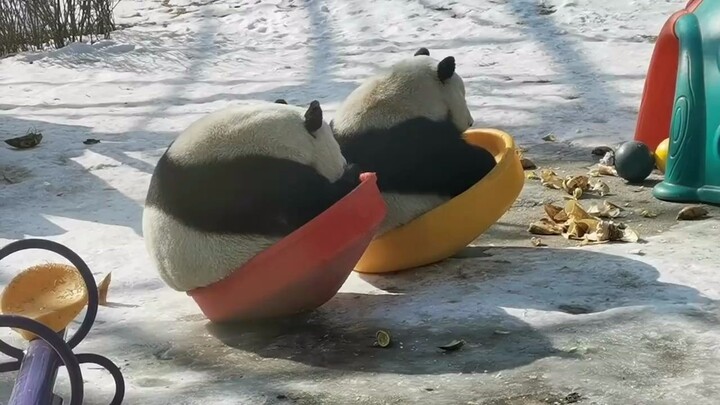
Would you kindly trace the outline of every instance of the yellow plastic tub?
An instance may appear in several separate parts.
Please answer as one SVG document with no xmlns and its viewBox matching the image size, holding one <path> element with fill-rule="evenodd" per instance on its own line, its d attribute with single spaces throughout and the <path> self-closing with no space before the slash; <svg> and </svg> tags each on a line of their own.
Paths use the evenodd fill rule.
<svg viewBox="0 0 720 405">
<path fill-rule="evenodd" d="M 521 162 L 512 137 L 505 132 L 495 129 L 472 129 L 465 133 L 465 141 L 485 148 L 494 154 L 498 164 L 487 176 L 464 192 L 442 205 L 428 212 L 405 225 L 389 231 L 373 240 L 355 267 L 355 272 L 366 273 L 388 273 L 426 265 L 443 260 L 456 254 L 484 232 L 504 215 L 518 197 L 523 188 L 525 179 Z"/>
</svg>

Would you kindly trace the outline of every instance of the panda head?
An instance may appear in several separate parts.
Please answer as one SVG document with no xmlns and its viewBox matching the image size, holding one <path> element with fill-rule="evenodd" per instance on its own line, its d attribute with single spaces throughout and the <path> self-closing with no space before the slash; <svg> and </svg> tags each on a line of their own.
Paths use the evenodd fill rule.
<svg viewBox="0 0 720 405">
<path fill-rule="evenodd" d="M 422 117 L 436 121 L 450 120 L 462 133 L 475 123 L 465 100 L 465 88 L 463 80 L 456 72 L 456 63 L 454 57 L 450 56 L 438 61 L 429 56 L 428 48 L 421 48 L 412 57 L 403 59 L 391 67 L 388 71 L 372 77 L 352 92 L 339 107 L 334 118 L 333 127 L 340 137 L 344 133 L 350 134 L 372 129 L 380 129 L 389 128 L 410 119 Z"/>
<path fill-rule="evenodd" d="M 345 170 L 346 162 L 328 124 L 324 121 L 322 109 L 318 101 L 313 101 L 305 108 L 286 104 L 283 99 L 275 102 L 231 107 L 212 113 L 191 124 L 172 144 L 168 149 L 168 157 L 181 164 L 207 164 L 217 161 L 238 159 L 244 156 L 258 155 L 290 160 L 315 168 L 320 174 L 332 181 L 339 179 Z"/>
</svg>

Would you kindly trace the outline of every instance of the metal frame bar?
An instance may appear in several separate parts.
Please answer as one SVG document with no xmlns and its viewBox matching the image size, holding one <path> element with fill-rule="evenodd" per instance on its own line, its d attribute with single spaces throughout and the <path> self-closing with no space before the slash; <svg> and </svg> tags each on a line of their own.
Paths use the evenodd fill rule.
<svg viewBox="0 0 720 405">
<path fill-rule="evenodd" d="M 92 327 L 96 317 L 99 304 L 98 290 L 93 276 L 87 264 L 73 251 L 60 243 L 42 239 L 27 239 L 13 242 L 0 249 L 0 260 L 17 251 L 28 249 L 38 249 L 49 250 L 62 256 L 68 260 L 79 270 L 86 285 L 88 293 L 88 304 L 84 319 L 80 327 L 68 341 L 64 340 L 65 330 L 60 335 L 48 327 L 32 319 L 16 315 L 0 315 L 0 327 L 8 327 L 25 330 L 35 334 L 38 338 L 31 341 L 26 352 L 0 340 L 0 352 L 14 358 L 12 362 L 0 363 L 0 372 L 18 371 L 11 397 L 8 405 L 42 405 L 46 404 L 61 405 L 63 400 L 52 392 L 60 365 L 66 367 L 70 378 L 71 394 L 69 405 L 82 405 L 84 390 L 80 364 L 93 363 L 105 368 L 112 376 L 116 385 L 115 394 L 109 405 L 121 405 L 124 398 L 125 386 L 122 372 L 112 361 L 105 357 L 92 353 L 74 354 L 73 350 L 86 336 Z"/>
</svg>

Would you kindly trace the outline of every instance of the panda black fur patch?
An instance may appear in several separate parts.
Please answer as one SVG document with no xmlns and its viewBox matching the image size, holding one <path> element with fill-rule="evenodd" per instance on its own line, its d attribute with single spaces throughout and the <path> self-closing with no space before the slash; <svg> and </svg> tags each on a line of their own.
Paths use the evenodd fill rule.
<svg viewBox="0 0 720 405">
<path fill-rule="evenodd" d="M 324 211 L 348 193 L 359 184 L 359 168 L 352 165 L 341 179 L 333 183 L 309 166 L 288 160 L 264 156 L 245 156 L 227 161 L 218 161 L 191 165 L 179 164 L 169 157 L 166 152 L 158 162 L 148 192 L 146 203 L 167 213 L 185 225 L 204 232 L 220 234 L 255 234 L 280 237 L 286 236 Z"/>
<path fill-rule="evenodd" d="M 428 49 L 424 47 L 422 47 L 413 55 L 416 56 L 422 55 L 426 56 L 429 56 L 430 54 Z"/>
<path fill-rule="evenodd" d="M 287 105 L 288 104 L 286 100 L 282 99 L 278 99 L 273 102 L 279 104 L 283 104 Z"/>
<path fill-rule="evenodd" d="M 323 113 L 319 103 L 317 100 L 313 100 L 310 105 L 304 116 L 305 120 L 305 127 L 307 131 L 311 134 L 320 129 L 323 123 Z"/>
<path fill-rule="evenodd" d="M 461 133 L 449 119 L 439 122 L 424 118 L 415 118 L 386 129 L 374 129 L 339 139 L 342 152 L 349 163 L 357 164 L 363 172 L 375 172 L 378 177 L 378 186 L 382 192 L 439 195 L 452 198 L 462 193 L 488 174 L 497 165 L 493 155 L 485 149 L 472 146 L 463 140 Z"/>
<path fill-rule="evenodd" d="M 454 57 L 448 56 L 439 62 L 437 70 L 440 81 L 444 82 L 451 77 L 452 77 L 455 72 L 456 68 L 456 63 Z"/>
</svg>

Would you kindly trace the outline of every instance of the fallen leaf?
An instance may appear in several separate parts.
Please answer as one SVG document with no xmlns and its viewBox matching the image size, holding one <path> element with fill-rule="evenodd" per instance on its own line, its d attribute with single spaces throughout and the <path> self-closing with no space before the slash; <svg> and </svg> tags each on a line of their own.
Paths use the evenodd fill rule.
<svg viewBox="0 0 720 405">
<path fill-rule="evenodd" d="M 550 181 L 542 181 L 541 184 L 547 188 L 559 190 L 562 189 L 562 180 L 558 176 Z"/>
<path fill-rule="evenodd" d="M 591 185 L 591 191 L 596 192 L 601 196 L 605 196 L 605 195 L 609 194 L 610 190 L 609 186 L 604 182 L 602 181 L 597 181 Z"/>
<path fill-rule="evenodd" d="M 589 177 L 582 175 L 577 176 L 567 176 L 563 183 L 563 187 L 568 194 L 572 194 L 576 188 L 580 188 L 583 192 L 589 189 Z"/>
<path fill-rule="evenodd" d="M 599 163 L 600 165 L 609 166 L 615 166 L 615 157 L 614 152 L 608 152 L 600 159 Z"/>
<path fill-rule="evenodd" d="M 600 147 L 595 147 L 591 152 L 592 155 L 600 156 L 604 156 L 609 152 L 614 152 L 612 148 L 607 146 L 598 146 Z"/>
<path fill-rule="evenodd" d="M 595 216 L 596 216 L 603 210 L 597 205 L 595 204 L 591 206 L 585 211 L 589 214 Z"/>
<path fill-rule="evenodd" d="M 588 232 L 589 228 L 587 223 L 574 221 L 575 220 L 570 220 L 568 230 L 562 235 L 568 239 L 582 239 L 584 235 Z"/>
<path fill-rule="evenodd" d="M 640 239 L 640 238 L 637 232 L 627 227 L 621 231 L 622 236 L 620 238 L 621 241 L 632 243 L 637 243 Z"/>
<path fill-rule="evenodd" d="M 610 222 L 606 221 L 599 222 L 594 231 L 587 234 L 586 239 L 591 242 L 610 241 Z"/>
<path fill-rule="evenodd" d="M 524 170 L 529 170 L 536 169 L 537 167 L 531 160 L 523 157 L 522 159 L 521 157 L 521 163 Z"/>
<path fill-rule="evenodd" d="M 603 202 L 603 209 L 601 213 L 602 214 L 608 218 L 616 218 L 621 215 L 622 210 L 620 207 L 606 200 L 606 201 Z"/>
<path fill-rule="evenodd" d="M 4 142 L 12 147 L 19 149 L 27 149 L 35 147 L 42 141 L 43 137 L 42 133 L 36 132 L 31 132 L 27 134 L 19 137 L 7 139 Z"/>
<path fill-rule="evenodd" d="M 574 199 L 579 200 L 581 197 L 583 193 L 583 190 L 580 188 L 575 188 L 573 191 L 572 195 Z"/>
<path fill-rule="evenodd" d="M 549 134 L 544 137 L 541 139 L 547 142 L 555 142 L 557 139 L 555 135 L 553 134 Z"/>
<path fill-rule="evenodd" d="M 554 222 L 559 223 L 563 223 L 567 222 L 568 218 L 567 214 L 564 209 L 557 213 L 553 219 Z"/>
<path fill-rule="evenodd" d="M 621 213 L 622 209 L 618 206 L 608 201 L 604 201 L 602 208 L 594 205 L 587 210 L 588 214 L 596 216 L 599 218 L 617 218 Z"/>
<path fill-rule="evenodd" d="M 533 223 L 529 226 L 528 230 L 531 234 L 540 235 L 558 235 L 562 234 L 562 228 L 561 226 L 550 221 L 549 219 L 544 218 L 540 220 Z"/>
<path fill-rule="evenodd" d="M 536 237 L 532 237 L 531 239 L 531 243 L 534 247 L 538 247 L 545 246 L 545 245 L 540 238 Z"/>
<path fill-rule="evenodd" d="M 659 215 L 655 212 L 650 210 L 645 209 L 643 210 L 642 210 L 640 214 L 642 217 L 649 218 L 655 218 Z"/>
<path fill-rule="evenodd" d="M 709 211 L 705 208 L 701 206 L 691 206 L 681 209 L 676 218 L 678 220 L 695 220 L 700 219 L 708 215 Z"/>
<path fill-rule="evenodd" d="M 526 176 L 527 179 L 534 180 L 539 180 L 540 178 L 534 171 L 533 172 L 529 172 Z"/>
<path fill-rule="evenodd" d="M 108 301 L 107 300 L 107 296 L 111 279 L 112 271 L 104 277 L 98 285 L 98 293 L 99 299 L 98 303 L 102 306 L 107 305 Z"/>
<path fill-rule="evenodd" d="M 617 225 L 611 221 L 602 220 L 598 222 L 596 227 L 594 231 L 587 234 L 586 239 L 591 242 L 603 242 L 616 241 L 622 239 L 622 231 L 618 229 Z"/>
<path fill-rule="evenodd" d="M 589 173 L 588 171 L 588 176 L 593 177 L 600 177 L 601 175 L 599 169 L 590 169 Z"/>
<path fill-rule="evenodd" d="M 540 173 L 540 177 L 541 179 L 542 185 L 548 188 L 557 189 L 563 189 L 563 181 L 554 171 L 547 169 L 542 169 Z"/>
<path fill-rule="evenodd" d="M 451 342 L 445 345 L 439 346 L 439 348 L 447 352 L 459 350 L 465 343 L 465 341 L 461 339 L 462 340 L 454 340 Z"/>
<path fill-rule="evenodd" d="M 565 211 L 569 219 L 579 220 L 592 218 L 585 210 L 577 201 L 573 200 L 567 200 L 565 207 Z"/>
<path fill-rule="evenodd" d="M 612 166 L 604 165 L 602 164 L 598 164 L 598 170 L 599 174 L 609 176 L 616 176 L 618 175 L 615 168 Z"/>
<path fill-rule="evenodd" d="M 552 177 L 557 177 L 557 175 L 553 170 L 549 169 L 541 169 L 540 172 L 540 176 L 542 180 L 547 180 Z"/>
<path fill-rule="evenodd" d="M 388 331 L 380 330 L 376 332 L 376 340 L 375 344 L 380 347 L 383 348 L 390 346 L 391 342 L 391 337 Z"/>
<path fill-rule="evenodd" d="M 563 403 L 568 404 L 576 403 L 583 399 L 582 395 L 576 392 L 571 392 L 563 398 Z"/>
<path fill-rule="evenodd" d="M 588 230 L 591 230 L 596 229 L 597 226 L 600 221 L 600 219 L 590 218 L 586 219 L 582 219 L 577 221 L 578 223 L 582 223 L 587 225 Z"/>
<path fill-rule="evenodd" d="M 557 219 L 556 218 L 559 214 L 564 213 L 564 208 L 557 206 L 553 204 L 545 204 L 544 207 L 545 212 L 549 218 L 553 220 L 555 222 L 564 222 L 568 219 L 567 218 L 566 214 L 564 219 L 559 219 L 563 217 L 561 217 Z"/>
<path fill-rule="evenodd" d="M 608 240 L 601 241 L 597 240 L 593 240 L 585 239 L 581 241 L 580 240 L 579 246 L 595 245 L 600 244 L 605 244 L 609 242 Z"/>
</svg>

